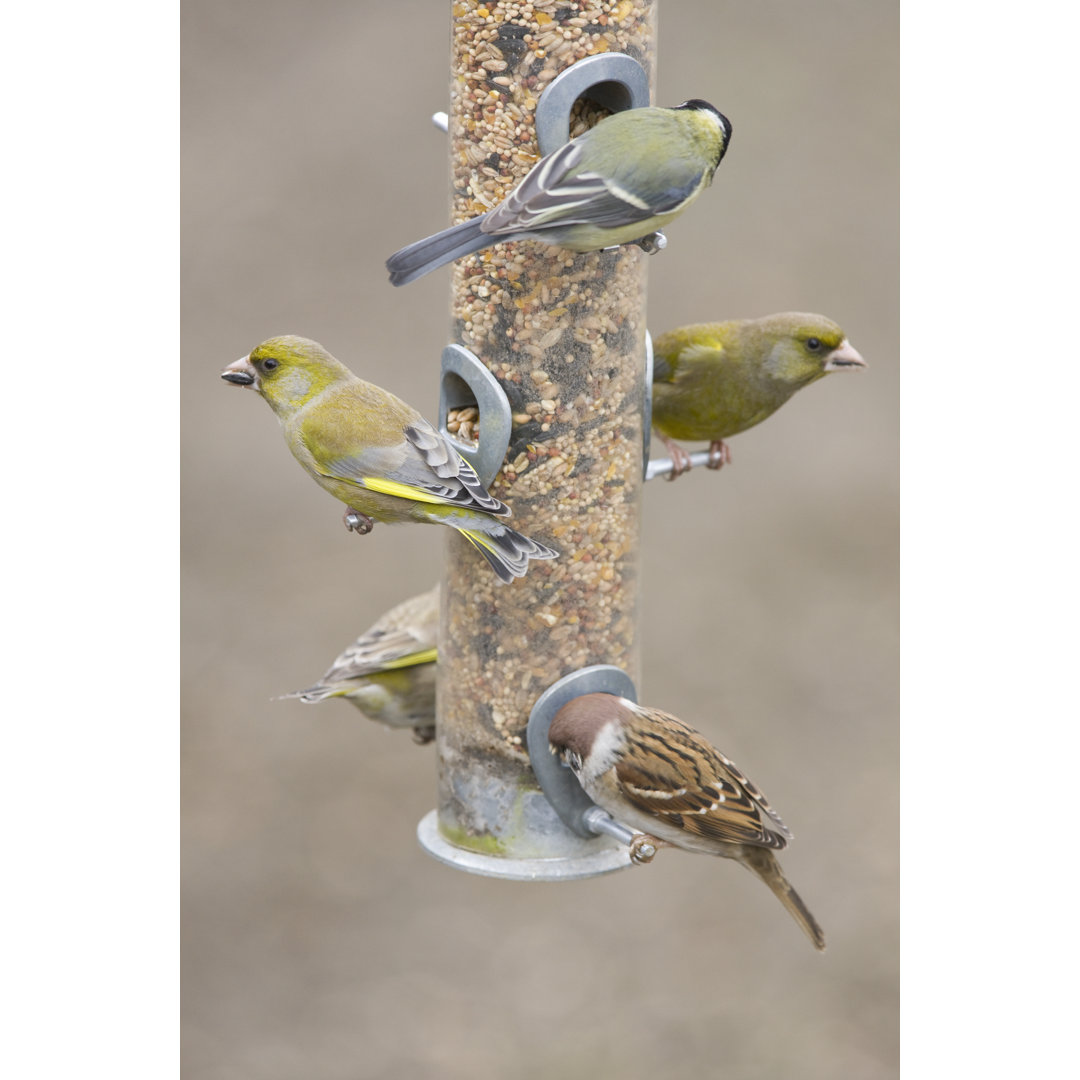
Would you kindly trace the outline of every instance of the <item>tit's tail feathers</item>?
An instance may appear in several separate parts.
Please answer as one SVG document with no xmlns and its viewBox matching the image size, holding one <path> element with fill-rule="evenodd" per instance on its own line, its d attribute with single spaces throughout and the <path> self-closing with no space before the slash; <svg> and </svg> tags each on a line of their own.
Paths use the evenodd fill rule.
<svg viewBox="0 0 1080 1080">
<path fill-rule="evenodd" d="M 770 850 L 752 845 L 742 845 L 742 855 L 738 861 L 758 875 L 773 892 L 820 952 L 826 948 L 824 932 L 798 894 L 786 879 L 776 858 Z"/>
<path fill-rule="evenodd" d="M 525 577 L 530 559 L 556 559 L 559 553 L 491 518 L 490 525 L 467 527 L 456 526 L 461 534 L 483 555 L 503 583 L 509 583 L 515 578 Z"/>
<path fill-rule="evenodd" d="M 396 286 L 404 285 L 451 261 L 468 255 L 494 243 L 498 240 L 481 231 L 481 223 L 486 215 L 481 215 L 408 245 L 391 255 L 386 262 L 386 267 L 390 273 L 390 282 Z"/>
</svg>

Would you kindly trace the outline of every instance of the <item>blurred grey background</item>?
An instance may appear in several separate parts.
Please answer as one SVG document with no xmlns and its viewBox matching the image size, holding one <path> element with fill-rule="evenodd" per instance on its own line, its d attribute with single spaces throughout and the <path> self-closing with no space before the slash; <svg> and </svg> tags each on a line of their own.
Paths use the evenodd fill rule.
<svg viewBox="0 0 1080 1080">
<path fill-rule="evenodd" d="M 437 581 L 443 548 L 439 530 L 378 528 L 362 541 L 345 533 L 337 506 L 293 462 L 267 405 L 220 382 L 219 370 L 267 336 L 291 331 L 318 339 L 350 366 L 433 415 L 439 352 L 448 334 L 448 271 L 395 291 L 381 264 L 398 247 L 447 223 L 446 143 L 428 117 L 446 106 L 450 5 L 433 0 L 185 0 L 182 5 L 183 1015 L 184 1076 L 192 1080 L 519 1077 L 881 1078 L 898 1075 L 898 5 L 864 0 L 660 0 L 658 104 L 705 96 L 733 119 L 734 141 L 710 192 L 668 232 L 670 248 L 650 263 L 649 324 L 654 334 L 688 322 L 797 310 L 821 311 L 842 323 L 870 370 L 813 385 L 763 425 L 732 440 L 734 466 L 648 487 L 643 552 L 643 699 L 700 727 L 764 789 L 797 835 L 782 864 L 828 933 L 829 951 L 818 956 L 765 888 L 734 863 L 666 851 L 649 867 L 571 884 L 520 884 L 475 877 L 438 865 L 418 849 L 414 827 L 435 802 L 434 753 L 332 701 L 314 708 L 272 698 L 311 683 L 348 641 L 397 601 Z"/>
</svg>

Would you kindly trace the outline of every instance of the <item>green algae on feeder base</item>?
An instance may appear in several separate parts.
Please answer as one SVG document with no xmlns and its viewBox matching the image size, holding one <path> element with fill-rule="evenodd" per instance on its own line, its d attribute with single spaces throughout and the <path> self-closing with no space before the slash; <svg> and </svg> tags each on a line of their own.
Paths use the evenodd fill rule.
<svg viewBox="0 0 1080 1080">
<path fill-rule="evenodd" d="M 505 857 L 507 853 L 504 844 L 497 838 L 490 834 L 474 835 L 459 827 L 448 826 L 441 818 L 439 824 L 439 832 L 448 842 L 458 847 L 481 854 L 494 856 Z"/>
</svg>

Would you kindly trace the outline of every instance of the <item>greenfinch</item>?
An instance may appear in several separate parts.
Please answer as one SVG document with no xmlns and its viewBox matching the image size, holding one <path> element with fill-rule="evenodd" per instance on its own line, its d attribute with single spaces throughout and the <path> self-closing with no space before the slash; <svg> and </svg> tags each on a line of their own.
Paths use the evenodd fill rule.
<svg viewBox="0 0 1080 1080">
<path fill-rule="evenodd" d="M 414 243 L 394 253 L 386 262 L 392 285 L 404 285 L 449 262 L 500 242 L 532 238 L 576 252 L 587 252 L 641 240 L 673 220 L 709 186 L 730 142 L 731 123 L 709 103 L 695 98 L 673 108 L 646 107 L 616 112 L 539 161 L 505 200 L 490 211 Z"/>
<path fill-rule="evenodd" d="M 690 457 L 674 440 L 710 440 L 709 468 L 717 469 L 730 460 L 730 451 L 724 440 L 761 422 L 783 405 L 796 391 L 834 371 L 858 370 L 867 366 L 836 323 L 818 314 L 786 312 L 761 318 L 689 325 L 662 335 L 654 341 L 653 407 L 652 423 L 669 450 L 674 467 L 668 479 L 674 479 L 690 468 Z"/>
<path fill-rule="evenodd" d="M 318 484 L 346 505 L 345 526 L 363 536 L 377 523 L 419 522 L 447 525 L 459 531 L 486 559 L 503 583 L 525 575 L 530 559 L 553 559 L 559 553 L 509 528 L 499 519 L 510 515 L 511 509 L 486 491 L 474 471 L 441 434 L 413 408 L 389 392 L 356 376 L 317 342 L 289 334 L 269 339 L 223 370 L 223 380 L 258 392 L 276 413 L 291 452 Z"/>
<path fill-rule="evenodd" d="M 734 859 L 764 881 L 818 950 L 825 950 L 825 934 L 801 898 L 786 879 L 773 852 L 784 848 L 793 835 L 759 790 L 739 769 L 694 729 L 672 715 L 608 693 L 588 693 L 569 701 L 553 717 L 548 734 L 551 750 L 572 771 L 588 797 L 620 823 L 640 833 L 631 844 L 631 855 L 666 844 L 686 850 Z"/>
<path fill-rule="evenodd" d="M 436 653 L 439 629 L 439 590 L 439 586 L 404 601 L 385 614 L 341 653 L 318 682 L 309 688 L 286 695 L 310 704 L 335 697 L 348 701 L 370 719 L 393 728 L 412 727 L 416 743 L 425 744 L 434 738 L 435 724 Z"/>
</svg>

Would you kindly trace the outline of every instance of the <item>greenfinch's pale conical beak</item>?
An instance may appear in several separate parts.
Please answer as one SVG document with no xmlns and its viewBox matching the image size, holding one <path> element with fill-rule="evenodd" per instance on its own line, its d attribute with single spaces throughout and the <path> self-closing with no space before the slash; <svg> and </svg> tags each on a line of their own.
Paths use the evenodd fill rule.
<svg viewBox="0 0 1080 1080">
<path fill-rule="evenodd" d="M 256 373 L 246 356 L 235 361 L 226 367 L 221 376 L 226 381 L 241 386 L 252 386 L 256 379 Z"/>
<path fill-rule="evenodd" d="M 829 354 L 823 369 L 829 371 L 866 368 L 866 363 L 860 354 L 845 338 L 838 347 Z"/>
</svg>

